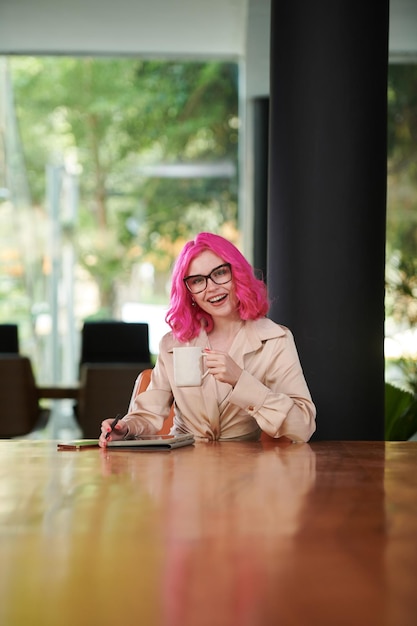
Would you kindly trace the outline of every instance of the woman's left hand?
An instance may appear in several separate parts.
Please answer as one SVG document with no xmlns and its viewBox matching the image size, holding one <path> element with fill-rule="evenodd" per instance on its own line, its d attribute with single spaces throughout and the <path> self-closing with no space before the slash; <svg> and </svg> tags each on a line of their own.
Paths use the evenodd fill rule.
<svg viewBox="0 0 417 626">
<path fill-rule="evenodd" d="M 241 374 L 242 370 L 232 358 L 227 353 L 206 349 L 203 351 L 207 371 L 221 382 L 227 383 L 234 387 L 236 384 Z"/>
</svg>

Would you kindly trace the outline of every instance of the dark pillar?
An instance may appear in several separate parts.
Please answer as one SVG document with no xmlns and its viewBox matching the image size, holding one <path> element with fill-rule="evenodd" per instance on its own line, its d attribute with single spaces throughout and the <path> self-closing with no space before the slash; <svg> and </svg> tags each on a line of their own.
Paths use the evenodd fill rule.
<svg viewBox="0 0 417 626">
<path fill-rule="evenodd" d="M 388 43 L 388 0 L 366 3 L 355 0 L 283 0 L 272 3 L 271 30 L 270 156 L 268 238 L 268 284 L 272 300 L 271 319 L 289 326 L 293 330 L 307 380 L 318 408 L 316 439 L 384 439 L 384 359 L 383 355 L 386 177 L 386 102 Z"/>
<path fill-rule="evenodd" d="M 266 277 L 267 271 L 267 216 L 268 194 L 268 163 L 269 141 L 269 97 L 259 97 L 254 99 L 253 104 L 253 128 L 255 129 L 253 141 L 254 163 L 253 169 L 254 189 L 253 258 L 253 266 L 262 273 L 263 277 Z"/>
</svg>

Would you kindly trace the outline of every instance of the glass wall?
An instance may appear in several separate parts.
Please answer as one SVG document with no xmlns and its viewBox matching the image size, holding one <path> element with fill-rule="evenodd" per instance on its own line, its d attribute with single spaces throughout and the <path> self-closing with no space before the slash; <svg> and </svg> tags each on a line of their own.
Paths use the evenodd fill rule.
<svg viewBox="0 0 417 626">
<path fill-rule="evenodd" d="M 385 347 L 387 380 L 417 394 L 417 63 L 398 64 L 389 65 L 388 111 L 388 186 L 387 219 L 386 312 L 386 332 Z"/>
<path fill-rule="evenodd" d="M 80 330 L 84 319 L 100 318 L 150 322 L 151 351 L 156 353 L 160 337 L 167 329 L 164 318 L 168 301 L 172 263 L 184 242 L 203 229 L 221 233 L 239 245 L 238 219 L 239 72 L 236 63 L 144 60 L 133 58 L 41 57 L 0 57 L 1 80 L 0 193 L 0 322 L 18 322 L 22 352 L 32 356 L 39 382 L 68 383 L 77 378 Z"/>
</svg>

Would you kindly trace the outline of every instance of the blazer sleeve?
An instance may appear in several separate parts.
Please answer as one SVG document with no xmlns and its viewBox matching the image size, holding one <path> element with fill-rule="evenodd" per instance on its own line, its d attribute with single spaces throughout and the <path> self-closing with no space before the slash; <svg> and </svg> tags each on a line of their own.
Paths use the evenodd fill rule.
<svg viewBox="0 0 417 626">
<path fill-rule="evenodd" d="M 256 357 L 256 361 L 251 363 L 249 367 L 244 369 L 237 383 L 229 396 L 229 401 L 235 404 L 252 416 L 263 431 L 275 438 L 285 436 L 294 441 L 308 441 L 316 428 L 316 409 L 310 394 L 302 369 L 292 333 L 287 328 L 285 335 L 265 341 L 262 349 Z"/>
</svg>

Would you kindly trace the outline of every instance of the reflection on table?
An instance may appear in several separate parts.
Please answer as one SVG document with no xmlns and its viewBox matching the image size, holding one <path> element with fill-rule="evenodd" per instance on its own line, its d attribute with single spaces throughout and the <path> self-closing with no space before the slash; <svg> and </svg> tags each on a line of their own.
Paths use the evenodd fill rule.
<svg viewBox="0 0 417 626">
<path fill-rule="evenodd" d="M 93 449 L 76 452 L 56 452 L 56 442 L 1 442 L 0 452 L 0 623 L 9 626 L 29 624 L 129 624 L 180 626 L 357 625 L 412 625 L 416 613 L 417 539 L 417 443 L 328 442 L 307 444 L 247 443 L 203 443 L 169 452 L 130 452 Z"/>
</svg>

